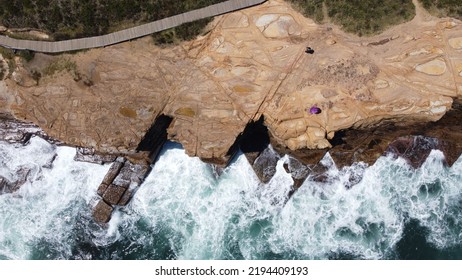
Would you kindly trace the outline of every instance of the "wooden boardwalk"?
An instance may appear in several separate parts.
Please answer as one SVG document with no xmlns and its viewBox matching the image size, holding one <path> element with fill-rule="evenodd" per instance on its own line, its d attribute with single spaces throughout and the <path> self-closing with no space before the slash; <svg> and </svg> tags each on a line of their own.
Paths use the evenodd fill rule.
<svg viewBox="0 0 462 280">
<path fill-rule="evenodd" d="M 6 36 L 0 36 L 0 45 L 8 48 L 20 50 L 28 50 L 46 53 L 58 53 L 62 52 L 93 48 L 103 47 L 138 38 L 178 26 L 185 23 L 205 18 L 216 16 L 260 4 L 268 0 L 230 0 L 227 1 L 177 15 L 169 17 L 149 23 L 105 35 L 76 39 L 52 42 L 14 39 Z"/>
</svg>

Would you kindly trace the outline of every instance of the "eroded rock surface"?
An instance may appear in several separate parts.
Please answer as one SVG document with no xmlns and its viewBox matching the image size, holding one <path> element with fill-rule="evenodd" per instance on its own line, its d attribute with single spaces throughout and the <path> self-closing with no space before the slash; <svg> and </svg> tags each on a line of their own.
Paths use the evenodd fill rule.
<svg viewBox="0 0 462 280">
<path fill-rule="evenodd" d="M 162 114 L 174 118 L 168 129 L 168 139 L 180 142 L 188 153 L 216 163 L 228 161 L 230 148 L 249 121 L 257 121 L 263 114 L 274 143 L 289 150 L 326 149 L 332 146 L 330 141 L 338 130 L 367 127 L 385 120 L 402 123 L 439 120 L 451 106 L 454 98 L 459 97 L 462 89 L 462 23 L 456 20 L 417 17 L 411 22 L 394 27 L 378 36 L 361 38 L 342 32 L 334 26 L 320 26 L 296 12 L 284 1 L 272 0 L 262 5 L 217 17 L 211 32 L 193 41 L 184 43 L 179 46 L 162 49 L 154 46 L 149 38 L 109 47 L 51 59 L 68 59 L 77 65 L 68 72 L 58 72 L 41 78 L 38 84 L 12 81 L 0 82 L 0 112 L 12 113 L 15 117 L 36 123 L 51 136 L 72 145 L 93 148 L 101 153 L 133 152 L 155 119 Z M 45 65 L 33 61 L 17 68 L 15 72 L 16 81 L 26 81 L 24 69 L 47 69 Z M 321 114 L 313 115 L 307 111 L 313 104 L 322 109 Z M 303 52 L 308 46 L 316 50 L 312 55 Z"/>
<path fill-rule="evenodd" d="M 93 209 L 93 216 L 96 221 L 101 224 L 107 223 L 110 219 L 114 208 L 118 206 L 125 206 L 130 200 L 134 193 L 144 180 L 151 170 L 150 166 L 146 163 L 142 164 L 134 164 L 122 157 L 118 157 L 112 164 L 97 190 L 97 194 L 101 197 Z"/>
</svg>

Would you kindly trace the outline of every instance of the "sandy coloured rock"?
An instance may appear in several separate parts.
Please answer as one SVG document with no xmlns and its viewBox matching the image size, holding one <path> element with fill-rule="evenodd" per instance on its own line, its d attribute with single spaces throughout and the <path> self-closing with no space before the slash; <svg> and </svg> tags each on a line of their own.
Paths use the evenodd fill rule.
<svg viewBox="0 0 462 280">
<path fill-rule="evenodd" d="M 430 75 L 437 76 L 442 75 L 446 72 L 446 68 L 447 68 L 446 64 L 443 60 L 439 59 L 436 59 L 423 64 L 421 64 L 416 66 L 416 70 L 423 73 Z"/>
<path fill-rule="evenodd" d="M 168 138 L 182 144 L 188 154 L 220 163 L 227 162 L 230 148 L 249 122 L 264 116 L 265 122 L 274 141 L 291 149 L 314 148 L 327 148 L 336 131 L 374 125 L 384 120 L 408 123 L 419 121 L 435 121 L 442 117 L 462 90 L 462 77 L 457 67 L 462 62 L 462 54 L 459 50 L 462 25 L 460 21 L 453 20 L 450 28 L 442 27 L 443 20 L 435 18 L 416 18 L 410 22 L 396 26 L 377 36 L 361 38 L 341 31 L 335 26 L 318 25 L 295 11 L 283 0 L 271 0 L 262 5 L 217 17 L 212 24 L 211 33 L 175 47 L 161 48 L 154 46 L 149 38 L 80 53 L 55 57 L 40 55 L 15 73 L 18 80 L 26 82 L 26 69 L 44 70 L 53 61 L 63 58 L 75 63 L 76 69 L 43 76 L 37 84 L 10 81 L 0 82 L 0 102 L 3 110 L 13 113 L 17 118 L 37 123 L 51 136 L 72 145 L 90 147 L 102 152 L 133 152 L 155 119 L 162 114 L 174 118 L 168 129 Z M 315 104 L 323 111 L 317 115 L 310 115 L 306 110 Z M 315 49 L 313 54 L 304 53 L 307 46 Z"/>
<path fill-rule="evenodd" d="M 462 37 L 458 37 L 456 38 L 452 38 L 448 40 L 450 46 L 455 49 L 462 49 Z"/>
</svg>

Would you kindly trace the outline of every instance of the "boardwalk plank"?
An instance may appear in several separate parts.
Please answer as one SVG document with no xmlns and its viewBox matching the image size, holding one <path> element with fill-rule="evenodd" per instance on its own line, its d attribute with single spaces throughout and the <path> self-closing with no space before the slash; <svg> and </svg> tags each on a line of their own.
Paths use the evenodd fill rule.
<svg viewBox="0 0 462 280">
<path fill-rule="evenodd" d="M 138 38 L 178 26 L 185 23 L 190 22 L 231 12 L 245 8 L 261 4 L 268 0 L 230 0 L 199 9 L 162 19 L 135 27 L 100 36 L 52 42 L 24 40 L 15 39 L 5 36 L 0 36 L 0 46 L 20 50 L 25 49 L 38 52 L 49 53 L 56 53 L 108 46 Z"/>
</svg>

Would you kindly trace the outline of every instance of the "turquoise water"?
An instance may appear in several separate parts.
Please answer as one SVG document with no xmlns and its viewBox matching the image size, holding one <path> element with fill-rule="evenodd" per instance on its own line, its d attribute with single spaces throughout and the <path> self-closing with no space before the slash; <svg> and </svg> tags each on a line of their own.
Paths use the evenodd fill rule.
<svg viewBox="0 0 462 280">
<path fill-rule="evenodd" d="M 443 167 L 441 151 L 433 151 L 421 169 L 413 170 L 401 159 L 382 157 L 371 168 L 359 163 L 340 171 L 334 165 L 328 170 L 329 179 L 327 183 L 318 183 L 308 179 L 290 200 L 286 200 L 293 180 L 283 167 L 286 156 L 278 162 L 276 176 L 267 184 L 260 184 L 244 156 L 238 156 L 219 178 L 215 177 L 211 167 L 198 159 L 188 157 L 178 145 L 170 144 L 165 147 L 154 169 L 128 206 L 117 210 L 108 226 L 104 228 L 94 223 L 91 217 L 91 209 L 96 201 L 96 189 L 109 167 L 72 161 L 76 150 L 66 147 L 56 147 L 39 138 L 33 138 L 27 146 L 0 143 L 0 176 L 12 179 L 21 165 L 33 169 L 28 181 L 17 193 L 0 195 L 0 259 L 352 259 L 462 259 L 462 159 L 451 168 Z M 363 181 L 347 190 L 344 186 L 350 173 L 364 172 Z M 328 155 L 324 160 L 328 165 L 331 159 Z M 56 154 L 52 167 L 47 166 Z"/>
</svg>

